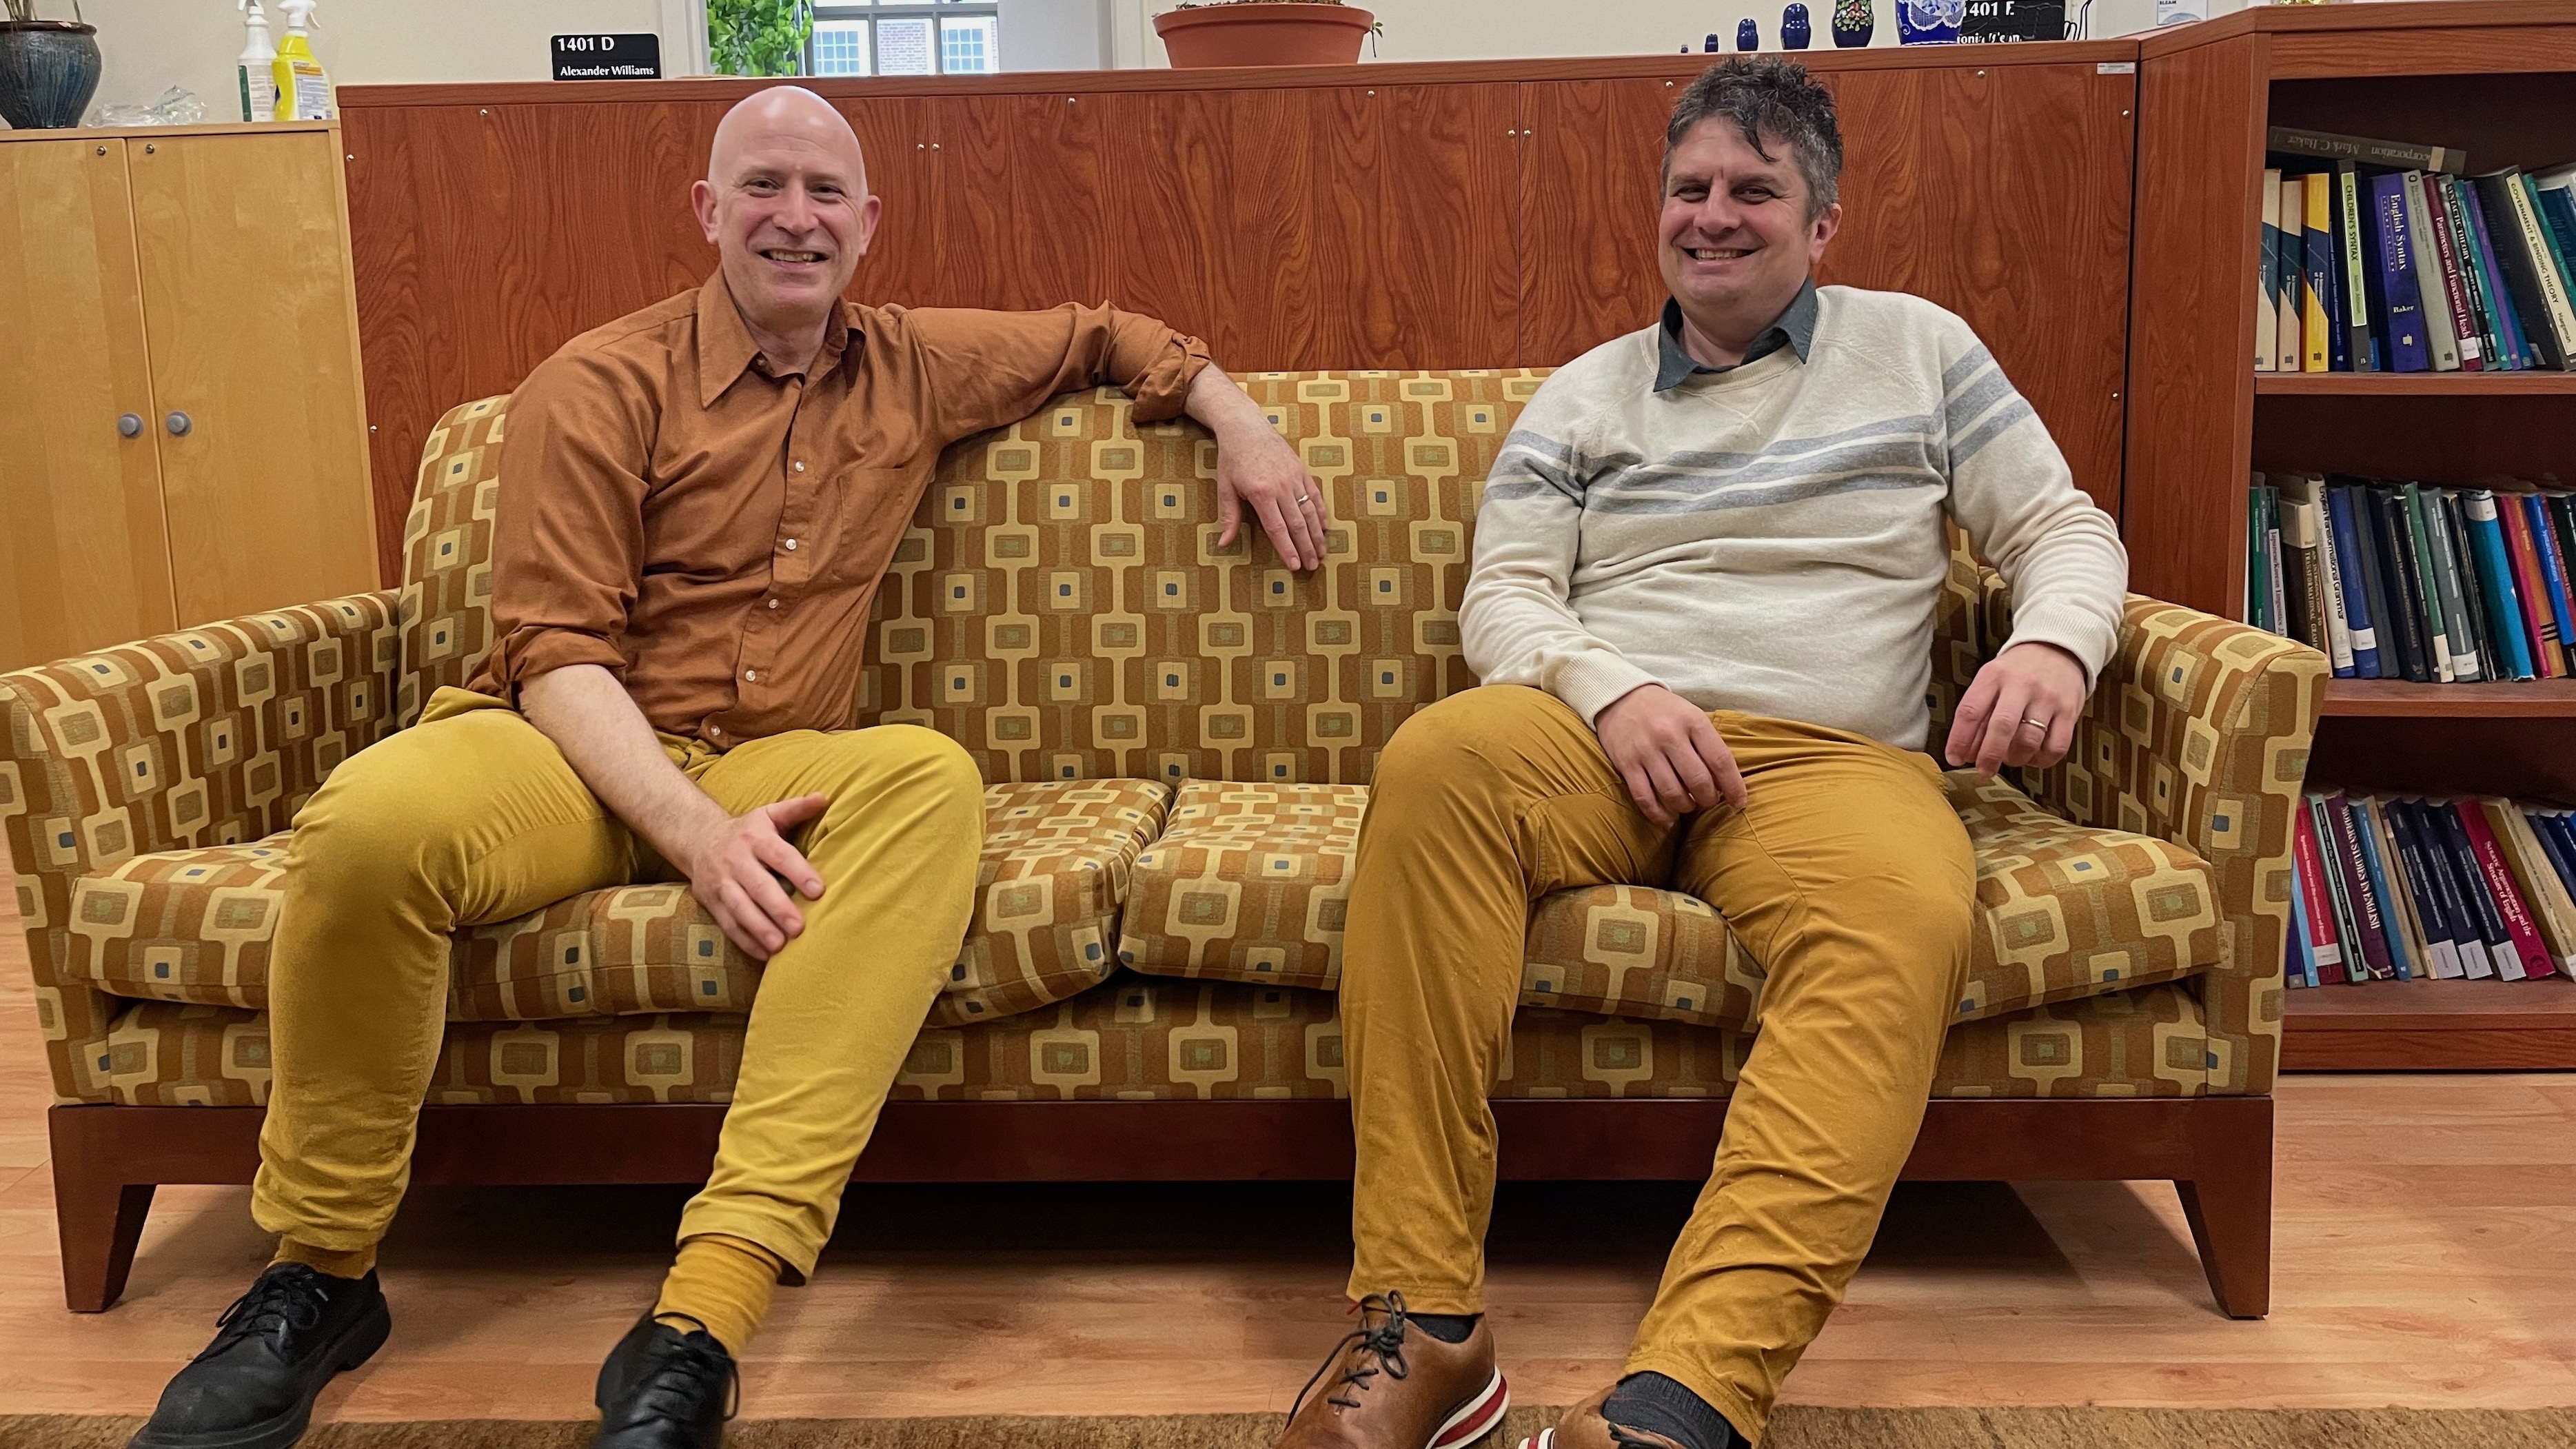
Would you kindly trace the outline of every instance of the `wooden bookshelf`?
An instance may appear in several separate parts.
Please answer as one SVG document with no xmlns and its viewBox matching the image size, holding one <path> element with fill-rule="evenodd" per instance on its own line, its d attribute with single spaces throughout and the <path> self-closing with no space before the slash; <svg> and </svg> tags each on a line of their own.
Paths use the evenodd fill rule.
<svg viewBox="0 0 2576 1449">
<path fill-rule="evenodd" d="M 2471 485 L 2503 476 L 2576 481 L 2576 376 L 2567 373 L 2315 374 L 2253 371 L 2254 295 L 2266 129 L 2276 124 L 2466 147 L 2472 171 L 2576 161 L 2576 0 L 2403 0 L 2370 5 L 2266 6 L 2142 37 L 2124 525 L 2137 590 L 2215 613 L 2238 614 L 2246 570 L 2246 490 L 2252 470 L 2318 470 Z M 2308 772 L 2315 782 L 2417 793 L 2501 794 L 2576 802 L 2576 680 L 2467 686 L 2341 679 L 2330 686 Z M 2576 986 L 2549 982 L 2407 982 L 2289 992 L 2283 1064 L 2290 1069 L 2576 1069 Z"/>
</svg>

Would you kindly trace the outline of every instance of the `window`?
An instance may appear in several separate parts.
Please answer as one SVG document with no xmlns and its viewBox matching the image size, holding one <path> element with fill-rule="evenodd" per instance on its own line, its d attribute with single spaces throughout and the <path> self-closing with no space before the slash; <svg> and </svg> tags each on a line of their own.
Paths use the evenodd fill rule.
<svg viewBox="0 0 2576 1449">
<path fill-rule="evenodd" d="M 809 47 L 808 72 L 817 76 L 987 74 L 999 72 L 999 0 L 816 0 L 814 33 Z"/>
</svg>

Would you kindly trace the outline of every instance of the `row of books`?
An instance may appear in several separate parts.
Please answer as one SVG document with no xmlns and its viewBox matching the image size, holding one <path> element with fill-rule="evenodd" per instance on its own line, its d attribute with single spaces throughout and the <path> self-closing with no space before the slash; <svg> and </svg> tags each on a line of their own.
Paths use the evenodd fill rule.
<svg viewBox="0 0 2576 1449">
<path fill-rule="evenodd" d="M 2328 791 L 2305 795 L 2306 810 L 2295 820 L 2292 942 L 2287 967 L 2288 985 L 2314 987 L 2387 979 L 2525 979 L 2576 974 L 2576 812 L 2497 798 L 2433 799 Z"/>
<path fill-rule="evenodd" d="M 2257 372 L 2393 372 L 2576 369 L 2576 164 L 2535 174 L 2516 167 L 2468 177 L 2464 151 L 2274 126 L 2269 133 L 2271 169 L 2264 171 L 2254 366 Z"/>
<path fill-rule="evenodd" d="M 2576 672 L 2576 589 L 2576 494 L 2524 484 L 2468 489 L 2370 480 L 2339 474 L 2255 473 L 2249 493 L 2249 562 L 2243 618 L 2258 627 L 2301 640 L 2329 655 L 2335 676 L 2440 683 L 2550 679 Z"/>
</svg>

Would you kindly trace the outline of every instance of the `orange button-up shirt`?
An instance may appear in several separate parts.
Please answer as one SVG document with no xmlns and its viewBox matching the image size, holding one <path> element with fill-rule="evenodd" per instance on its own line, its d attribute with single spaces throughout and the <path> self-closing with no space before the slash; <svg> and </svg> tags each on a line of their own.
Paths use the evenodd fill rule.
<svg viewBox="0 0 2576 1449">
<path fill-rule="evenodd" d="M 654 729 L 723 747 L 789 730 L 851 727 L 873 596 L 945 446 L 955 440 L 1020 419 L 1060 392 L 1114 382 L 1133 394 L 1140 423 L 1176 416 L 1207 354 L 1202 344 L 1134 313 L 1070 306 L 1036 314 L 842 305 L 807 373 L 773 377 L 718 274 L 701 287 L 577 337 L 536 369 L 511 400 L 493 542 L 495 643 L 471 687 L 514 702 L 527 681 L 566 664 L 599 664 L 618 676 Z"/>
</svg>

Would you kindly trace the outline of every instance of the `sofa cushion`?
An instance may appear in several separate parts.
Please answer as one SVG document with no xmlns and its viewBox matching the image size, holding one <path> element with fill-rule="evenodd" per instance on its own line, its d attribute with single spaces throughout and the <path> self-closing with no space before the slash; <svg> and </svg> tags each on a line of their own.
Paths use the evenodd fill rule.
<svg viewBox="0 0 2576 1449">
<path fill-rule="evenodd" d="M 1978 857 L 1977 926 L 1958 1019 L 1975 1020 L 2183 976 L 2220 963 L 2221 937 L 2210 868 L 2187 849 L 2153 837 L 2072 825 L 2006 783 L 1959 770 L 1943 777 Z M 1361 787 L 1248 785 L 1195 781 L 1183 787 L 1168 830 L 1138 862 L 1135 891 L 1121 931 L 1120 958 L 1142 973 L 1333 989 L 1339 982 L 1342 914 L 1366 793 Z M 1736 1027 L 1758 1022 L 1762 971 L 1713 909 L 1688 896 L 1644 886 L 1605 885 L 1552 894 L 1532 911 L 1520 1001 L 1528 1005 Z"/>
<path fill-rule="evenodd" d="M 1347 1092 L 1336 998 L 1320 991 L 1118 976 L 1099 988 L 1041 1010 L 959 1029 L 931 1027 L 920 1036 L 895 1084 L 894 1099 L 958 1101 L 1341 1098 Z M 450 1025 L 427 1098 L 433 1104 L 726 1102 L 738 1077 L 744 1016 L 692 1013 Z M 1958 1025 L 1949 1034 L 1931 1094 L 1947 1098 L 2205 1096 L 2210 1061 L 2200 1007 L 2188 983 L 2170 983 Z M 1725 1097 L 1742 1071 L 1752 1037 L 1683 1023 L 1528 1008 L 1517 1015 L 1495 1098 Z M 271 1077 L 266 1016 L 236 1009 L 160 1002 L 128 1003 L 93 1065 L 117 1102 L 144 1105 L 253 1105 L 265 1102 Z"/>
<path fill-rule="evenodd" d="M 1149 781 L 1084 781 L 990 786 L 976 915 L 931 1021 L 954 1024 L 1022 1011 L 1067 998 L 1099 983 L 1113 968 L 1114 923 L 1135 857 L 1162 828 L 1169 790 Z M 460 933 L 453 946 L 448 1016 L 454 1021 L 521 1021 L 682 1011 L 748 1012 L 757 986 L 758 965 L 733 947 L 683 883 L 651 883 L 581 893 L 524 916 Z M 71 967 L 112 994 L 261 1011 L 266 1006 L 269 945 L 280 905 L 287 833 L 250 844 L 141 856 L 75 883 Z"/>
</svg>

